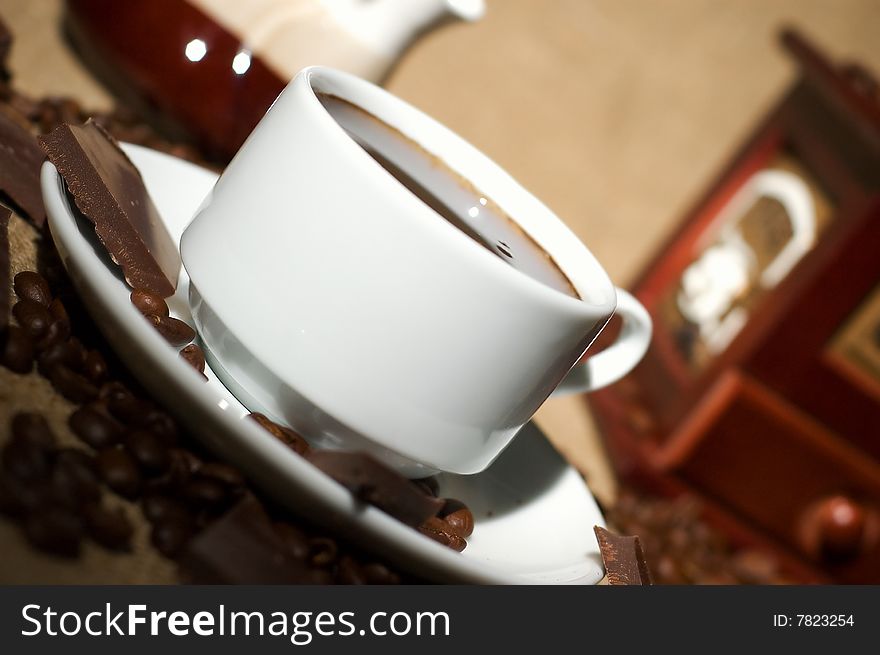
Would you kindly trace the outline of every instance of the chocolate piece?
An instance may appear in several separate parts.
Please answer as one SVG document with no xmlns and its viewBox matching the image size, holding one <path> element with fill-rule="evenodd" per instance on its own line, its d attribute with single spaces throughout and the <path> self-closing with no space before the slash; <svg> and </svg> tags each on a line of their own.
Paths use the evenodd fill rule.
<svg viewBox="0 0 880 655">
<path fill-rule="evenodd" d="M 652 581 L 638 536 L 623 536 L 614 534 L 599 526 L 593 526 L 599 544 L 600 552 L 606 571 L 608 583 L 612 585 L 651 585 Z"/>
<path fill-rule="evenodd" d="M 257 499 L 249 494 L 221 517 L 192 539 L 180 557 L 181 567 L 191 581 L 198 584 L 279 584 L 306 583 L 313 581 L 315 575 L 304 562 L 293 558 L 287 551 L 284 544 L 275 532 L 268 516 Z"/>
<path fill-rule="evenodd" d="M 5 104 L 0 104 L 0 188 L 36 226 L 41 227 L 45 221 L 45 211 L 42 200 L 39 175 L 44 156 L 35 138 L 30 132 L 26 119 Z"/>
<path fill-rule="evenodd" d="M 11 210 L 0 203 L 0 338 L 1 338 L 8 324 L 8 320 L 10 311 L 10 299 L 8 291 L 11 273 L 8 226 L 11 214 Z"/>
<path fill-rule="evenodd" d="M 121 266 L 125 279 L 131 287 L 151 290 L 166 298 L 174 293 L 180 268 L 180 258 L 175 243 L 165 228 L 137 170 L 112 137 L 94 121 L 89 120 L 82 126 L 61 125 L 48 135 L 40 137 L 40 142 L 47 155 L 64 179 L 77 207 L 95 226 L 96 234 L 114 261 Z"/>
<path fill-rule="evenodd" d="M 444 504 L 442 500 L 428 496 L 409 480 L 383 464 L 369 454 L 358 452 L 328 451 L 314 451 L 306 455 L 309 461 L 352 492 L 356 497 L 381 509 L 404 523 L 413 527 L 418 527 L 428 519 L 435 516 Z"/>
</svg>

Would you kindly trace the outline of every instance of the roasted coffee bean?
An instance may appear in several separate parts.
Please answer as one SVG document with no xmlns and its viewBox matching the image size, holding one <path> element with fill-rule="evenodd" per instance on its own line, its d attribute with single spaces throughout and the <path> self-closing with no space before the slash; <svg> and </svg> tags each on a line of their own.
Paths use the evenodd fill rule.
<svg viewBox="0 0 880 655">
<path fill-rule="evenodd" d="M 58 365 L 53 367 L 49 374 L 49 379 L 55 389 L 70 401 L 78 404 L 90 402 L 98 396 L 98 389 L 83 376 L 75 372 L 63 365 Z"/>
<path fill-rule="evenodd" d="M 168 496 L 159 494 L 146 494 L 142 500 L 141 505 L 143 513 L 146 519 L 152 523 L 162 523 L 171 521 L 186 522 L 191 522 L 191 516 L 184 504 L 177 500 Z"/>
<path fill-rule="evenodd" d="M 467 537 L 472 534 L 474 527 L 474 518 L 472 513 L 467 506 L 457 499 L 447 498 L 443 507 L 438 514 L 438 517 L 442 519 L 456 532 L 462 537 Z"/>
<path fill-rule="evenodd" d="M 116 381 L 102 383 L 99 394 L 99 399 L 104 402 L 109 404 L 112 401 L 118 401 L 124 398 L 130 397 L 133 395 L 130 390 L 120 382 Z"/>
<path fill-rule="evenodd" d="M 23 514 L 26 509 L 24 505 L 21 501 L 21 483 L 18 481 L 6 475 L 0 474 L 0 514 L 4 514 L 8 516 L 17 517 Z"/>
<path fill-rule="evenodd" d="M 56 495 L 49 480 L 45 478 L 24 480 L 8 476 L 9 487 L 15 495 L 16 501 L 21 511 L 25 515 L 43 510 L 44 508 L 57 505 Z"/>
<path fill-rule="evenodd" d="M 49 507 L 39 511 L 35 512 L 28 516 L 24 523 L 25 534 L 29 542 L 36 548 L 59 556 L 74 557 L 79 554 L 81 540 L 83 535 L 83 527 L 82 522 L 76 514 L 66 509 L 58 507 Z"/>
<path fill-rule="evenodd" d="M 5 445 L 2 452 L 2 464 L 7 474 L 22 481 L 32 481 L 46 478 L 50 472 L 51 462 L 51 453 L 33 442 L 21 439 L 17 439 Z"/>
<path fill-rule="evenodd" d="M 308 538 L 301 529 L 289 523 L 281 522 L 276 522 L 273 527 L 289 555 L 298 560 L 304 560 L 309 556 L 310 550 L 310 546 Z"/>
<path fill-rule="evenodd" d="M 105 508 L 97 504 L 92 504 L 87 507 L 84 513 L 85 524 L 90 537 L 99 544 L 110 550 L 124 551 L 129 550 L 134 530 L 124 511 L 120 508 L 112 509 Z"/>
<path fill-rule="evenodd" d="M 168 521 L 160 522 L 154 524 L 151 532 L 151 541 L 157 549 L 161 553 L 167 557 L 174 557 L 180 552 L 193 535 L 194 529 L 190 522 L 177 520 L 172 520 Z"/>
<path fill-rule="evenodd" d="M 35 301 L 27 299 L 17 301 L 13 308 L 13 314 L 20 325 L 31 338 L 36 341 L 42 338 L 48 329 L 52 319 L 47 308 Z"/>
<path fill-rule="evenodd" d="M 150 403 L 132 395 L 126 395 L 118 394 L 110 397 L 107 401 L 107 405 L 111 414 L 125 424 L 131 426 L 141 426 L 145 424 L 149 415 L 153 408 Z"/>
<path fill-rule="evenodd" d="M 70 367 L 80 373 L 86 356 L 86 349 L 77 337 L 73 336 L 68 341 L 69 346 L 76 355 L 76 357 L 78 364 Z"/>
<path fill-rule="evenodd" d="M 67 310 L 63 303 L 59 298 L 55 298 L 51 302 L 48 307 L 50 314 L 55 320 L 62 321 L 70 325 L 70 319 Z"/>
<path fill-rule="evenodd" d="M 195 331 L 188 325 L 184 322 L 177 319 L 166 316 L 161 316 L 153 314 L 148 314 L 146 318 L 166 341 L 172 346 L 179 347 L 190 343 L 195 337 Z"/>
<path fill-rule="evenodd" d="M 268 432 L 284 443 L 298 454 L 303 455 L 309 451 L 310 447 L 306 440 L 291 429 L 273 422 L 264 415 L 260 413 L 252 413 L 248 416 L 255 421 Z"/>
<path fill-rule="evenodd" d="M 97 464 L 94 456 L 84 450 L 73 447 L 64 447 L 56 450 L 56 465 L 74 466 L 83 469 L 91 474 L 94 479 L 97 480 Z"/>
<path fill-rule="evenodd" d="M 168 473 L 169 482 L 172 486 L 181 487 L 192 478 L 192 476 L 202 467 L 202 462 L 192 453 L 186 450 L 179 448 L 171 448 L 169 451 L 171 462 Z"/>
<path fill-rule="evenodd" d="M 33 341 L 25 330 L 15 325 L 8 325 L 4 334 L 0 336 L 0 342 L 3 346 L 0 352 L 0 363 L 8 369 L 16 373 L 23 374 L 30 372 L 33 367 L 34 348 Z"/>
<path fill-rule="evenodd" d="M 204 353 L 200 347 L 196 344 L 192 343 L 183 348 L 180 352 L 180 356 L 191 366 L 200 373 L 204 373 L 205 365 L 205 358 Z"/>
<path fill-rule="evenodd" d="M 92 471 L 68 460 L 63 464 L 56 461 L 50 476 L 50 483 L 54 499 L 57 504 L 76 509 L 99 500 L 101 492 L 97 477 Z"/>
<path fill-rule="evenodd" d="M 48 308 L 52 300 L 52 295 L 48 283 L 39 273 L 32 271 L 23 271 L 15 275 L 13 282 L 14 290 L 19 299 L 32 301 Z"/>
<path fill-rule="evenodd" d="M 184 485 L 181 491 L 183 497 L 196 509 L 205 509 L 212 510 L 223 506 L 224 502 L 229 499 L 225 485 L 215 480 L 203 477 L 199 474 Z"/>
<path fill-rule="evenodd" d="M 350 555 L 345 555 L 340 558 L 336 573 L 336 580 L 338 584 L 351 585 L 363 585 L 368 583 L 366 577 L 363 573 L 362 568 Z"/>
<path fill-rule="evenodd" d="M 53 346 L 67 341 L 71 336 L 69 323 L 54 319 L 49 326 L 43 337 L 36 341 L 35 345 L 38 351 L 44 351 Z"/>
<path fill-rule="evenodd" d="M 157 293 L 150 290 L 139 288 L 132 291 L 130 295 L 130 299 L 133 305 L 144 315 L 152 315 L 164 317 L 169 317 L 169 309 L 165 300 Z"/>
<path fill-rule="evenodd" d="M 100 475 L 106 484 L 118 494 L 130 499 L 135 498 L 140 490 L 142 483 L 142 478 L 136 462 L 132 456 L 125 450 L 121 448 L 108 448 L 101 451 L 96 458 Z"/>
<path fill-rule="evenodd" d="M 168 446 L 173 446 L 177 443 L 179 435 L 178 427 L 175 421 L 165 412 L 157 409 L 153 409 L 147 413 L 143 423 L 143 426 L 161 439 L 164 444 Z"/>
<path fill-rule="evenodd" d="M 104 411 L 103 406 L 98 403 L 93 403 L 75 410 L 69 417 L 68 424 L 72 431 L 86 443 L 98 451 L 116 444 L 121 440 L 124 432 L 122 425 Z"/>
<path fill-rule="evenodd" d="M 50 345 L 40 353 L 37 359 L 38 369 L 43 376 L 50 377 L 53 370 L 58 366 L 63 366 L 70 370 L 75 371 L 81 367 L 82 363 L 81 355 L 74 342 L 68 340 Z"/>
<path fill-rule="evenodd" d="M 154 475 L 164 472 L 170 466 L 170 458 L 168 449 L 156 435 L 146 429 L 135 429 L 125 439 L 125 446 L 137 462 L 143 472 L 148 475 Z"/>
<path fill-rule="evenodd" d="M 309 540 L 309 560 L 312 565 L 318 567 L 324 567 L 332 565 L 337 559 L 339 552 L 338 544 L 334 540 L 327 537 L 315 537 Z"/>
<path fill-rule="evenodd" d="M 467 543 L 463 537 L 462 537 L 447 524 L 443 520 L 436 517 L 432 517 L 418 528 L 419 532 L 444 545 L 460 552 L 466 547 Z"/>
<path fill-rule="evenodd" d="M 169 452 L 172 459 L 172 469 L 176 469 L 180 479 L 185 481 L 200 470 L 203 464 L 200 458 L 190 451 L 180 448 L 172 448 Z"/>
<path fill-rule="evenodd" d="M 26 441 L 46 451 L 50 451 L 54 449 L 56 445 L 56 440 L 45 417 L 38 413 L 32 412 L 19 412 L 12 418 L 11 425 L 11 430 L 13 437 L 17 440 Z"/>
<path fill-rule="evenodd" d="M 108 371 L 106 362 L 102 355 L 96 350 L 91 350 L 86 355 L 82 367 L 82 372 L 93 384 L 100 384 L 107 376 Z"/>
<path fill-rule="evenodd" d="M 435 497 L 437 497 L 439 493 L 439 488 L 437 480 L 435 476 L 431 476 L 424 478 L 416 479 L 412 481 L 415 484 L 428 495 Z"/>
<path fill-rule="evenodd" d="M 400 577 L 395 573 L 391 571 L 381 563 L 375 562 L 364 565 L 361 570 L 368 584 L 395 585 L 400 584 Z"/>
<path fill-rule="evenodd" d="M 199 469 L 199 476 L 218 481 L 224 485 L 228 489 L 236 489 L 244 486 L 245 481 L 241 473 L 236 469 L 226 464 L 218 462 L 211 462 L 202 465 Z"/>
</svg>

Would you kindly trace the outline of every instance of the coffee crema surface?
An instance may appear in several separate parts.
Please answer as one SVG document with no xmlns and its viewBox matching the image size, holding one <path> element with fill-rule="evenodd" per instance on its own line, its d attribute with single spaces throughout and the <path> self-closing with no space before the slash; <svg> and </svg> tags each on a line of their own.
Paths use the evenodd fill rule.
<svg viewBox="0 0 880 655">
<path fill-rule="evenodd" d="M 443 162 L 397 130 L 356 105 L 331 94 L 317 93 L 317 97 L 327 111 L 354 141 L 392 176 L 437 214 L 488 251 L 514 268 L 543 284 L 573 298 L 581 299 L 573 284 L 548 253 L 535 242 L 513 219 L 488 197 Z"/>
</svg>

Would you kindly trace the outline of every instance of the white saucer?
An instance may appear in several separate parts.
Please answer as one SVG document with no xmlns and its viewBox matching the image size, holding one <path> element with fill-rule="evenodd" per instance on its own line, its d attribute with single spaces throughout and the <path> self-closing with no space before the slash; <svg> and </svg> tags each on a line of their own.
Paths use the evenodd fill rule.
<svg viewBox="0 0 880 655">
<path fill-rule="evenodd" d="M 459 554 L 421 535 L 376 508 L 357 501 L 350 493 L 245 417 L 247 411 L 206 367 L 207 383 L 192 370 L 130 304 L 128 287 L 95 238 L 92 224 L 72 213 L 62 181 L 53 165 L 46 162 L 41 171 L 42 192 L 52 234 L 65 265 L 85 303 L 111 345 L 147 388 L 170 407 L 185 407 L 178 414 L 198 438 L 219 455 L 239 465 L 255 483 L 285 505 L 373 550 L 413 573 L 440 582 L 479 583 L 596 584 L 604 574 L 592 526 L 605 523 L 581 476 L 557 453 L 534 424 L 529 424 L 488 471 L 473 476 L 439 475 L 441 495 L 462 499 L 475 513 L 475 529 L 464 552 Z M 149 191 L 172 236 L 177 241 L 202 199 L 211 191 L 217 175 L 182 160 L 138 146 L 124 144 L 124 150 L 140 170 Z M 172 316 L 193 324 L 187 301 L 189 278 L 182 269 L 177 292 L 168 302 Z"/>
</svg>

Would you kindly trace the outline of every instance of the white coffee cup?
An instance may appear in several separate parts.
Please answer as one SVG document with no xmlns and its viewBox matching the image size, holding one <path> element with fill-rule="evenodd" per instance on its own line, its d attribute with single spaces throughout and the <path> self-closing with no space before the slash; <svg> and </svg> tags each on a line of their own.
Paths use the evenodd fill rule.
<svg viewBox="0 0 880 655">
<path fill-rule="evenodd" d="M 325 446 L 369 450 L 406 474 L 417 477 L 439 470 L 467 474 L 485 470 L 556 387 L 585 392 L 609 384 L 628 372 L 642 357 L 650 341 L 651 323 L 646 311 L 630 294 L 615 288 L 593 255 L 553 213 L 480 152 L 434 120 L 375 85 L 333 69 L 314 67 L 302 70 L 284 90 L 224 172 L 182 236 L 181 254 L 191 281 L 190 301 L 211 368 L 248 408 L 288 424 L 309 439 Z M 476 225 L 482 213 L 511 234 L 518 251 L 497 256 L 487 249 L 503 238 L 485 233 L 486 248 L 438 214 L 355 141 L 340 120 L 364 142 L 400 132 L 386 141 L 384 155 Z M 528 242 L 543 249 L 546 265 L 567 277 L 579 297 L 555 289 L 510 265 L 527 259 Z M 624 324 L 616 343 L 574 367 L 616 309 Z"/>
</svg>

